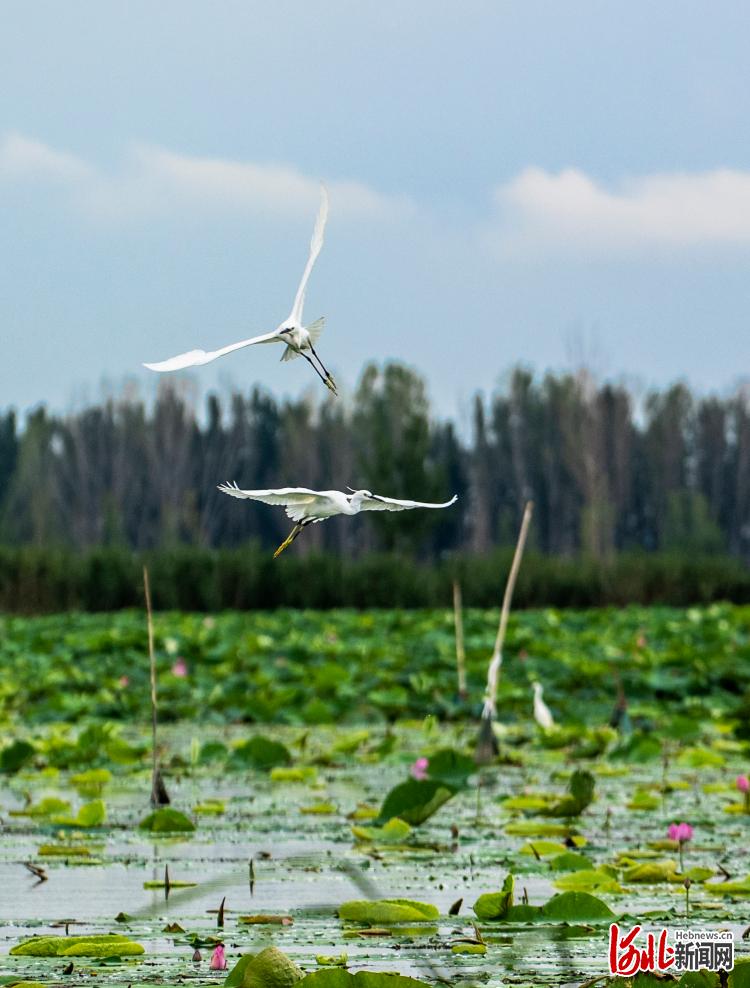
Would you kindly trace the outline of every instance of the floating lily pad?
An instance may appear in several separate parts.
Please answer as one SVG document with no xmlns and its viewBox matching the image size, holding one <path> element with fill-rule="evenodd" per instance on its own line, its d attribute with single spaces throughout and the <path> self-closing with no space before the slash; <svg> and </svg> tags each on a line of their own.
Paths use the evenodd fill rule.
<svg viewBox="0 0 750 988">
<path fill-rule="evenodd" d="M 679 764 L 693 768 L 714 767 L 718 768 L 726 765 L 726 759 L 720 752 L 706 747 L 698 746 L 686 749 L 681 752 L 677 760 Z"/>
<path fill-rule="evenodd" d="M 750 875 L 743 879 L 734 881 L 710 883 L 705 886 L 706 890 L 723 895 L 750 896 Z"/>
<path fill-rule="evenodd" d="M 551 922 L 592 923 L 611 919 L 615 915 L 602 900 L 586 892 L 578 891 L 565 891 L 554 896 L 541 907 L 524 904 L 514 905 L 514 887 L 515 881 L 512 875 L 507 875 L 501 892 L 481 895 L 472 908 L 480 920 L 493 920 L 517 923 L 546 921 Z"/>
<path fill-rule="evenodd" d="M 225 761 L 229 757 L 229 752 L 227 748 L 223 743 L 216 741 L 208 741 L 202 745 L 198 753 L 197 762 L 201 765 L 214 764 Z"/>
<path fill-rule="evenodd" d="M 374 820 L 378 817 L 378 809 L 365 803 L 360 803 L 351 814 L 349 814 L 348 819 L 357 821 Z"/>
<path fill-rule="evenodd" d="M 400 844 L 409 837 L 412 830 L 411 826 L 399 817 L 394 817 L 381 827 L 373 826 L 368 827 L 362 826 L 352 826 L 351 831 L 357 841 L 370 842 L 382 844 Z"/>
<path fill-rule="evenodd" d="M 593 923 L 612 920 L 616 915 L 602 900 L 586 892 L 574 891 L 567 891 L 554 896 L 541 907 L 541 913 L 545 919 L 575 923 Z"/>
<path fill-rule="evenodd" d="M 37 818 L 41 818 L 55 816 L 69 816 L 71 812 L 71 806 L 69 801 L 54 797 L 46 797 L 35 804 L 31 804 L 19 810 L 14 810 L 10 811 L 10 816 Z"/>
<path fill-rule="evenodd" d="M 662 750 L 661 742 L 653 734 L 637 731 L 610 752 L 609 757 L 614 760 L 619 760 L 632 763 L 641 763 L 661 758 Z"/>
<path fill-rule="evenodd" d="M 514 904 L 514 894 L 515 880 L 513 875 L 509 874 L 505 878 L 501 892 L 484 894 L 479 897 L 472 907 L 479 920 L 501 920 L 506 918 L 509 910 Z"/>
<path fill-rule="evenodd" d="M 626 869 L 623 874 L 623 882 L 628 883 L 638 883 L 655 884 L 667 882 L 673 883 L 682 881 L 684 876 L 678 876 L 678 865 L 676 861 L 670 860 L 661 860 L 659 861 L 646 861 L 632 866 Z"/>
<path fill-rule="evenodd" d="M 406 899 L 383 899 L 374 901 L 364 900 L 355 900 L 344 903 L 337 909 L 339 917 L 344 920 L 379 925 L 398 923 L 417 922 L 437 919 L 440 914 L 438 909 L 433 905 Z"/>
<path fill-rule="evenodd" d="M 397 974 L 360 971 L 355 974 L 336 968 L 331 968 L 308 974 L 299 984 L 299 988 L 426 988 L 426 983 L 412 978 Z"/>
<path fill-rule="evenodd" d="M 206 800 L 201 803 L 196 804 L 193 809 L 193 812 L 200 815 L 221 815 L 225 813 L 226 809 L 225 803 L 220 800 L 215 800 Z"/>
<path fill-rule="evenodd" d="M 593 864 L 588 857 L 579 853 L 571 851 L 565 851 L 550 860 L 549 865 L 552 871 L 562 872 L 581 871 L 594 868 Z"/>
<path fill-rule="evenodd" d="M 317 769 L 313 766 L 305 766 L 301 767 L 278 767 L 271 769 L 270 774 L 271 780 L 277 782 L 314 783 L 317 779 Z"/>
<path fill-rule="evenodd" d="M 224 981 L 225 988 L 290 988 L 302 980 L 303 972 L 282 951 L 275 947 L 268 947 L 256 954 L 243 955 Z"/>
<path fill-rule="evenodd" d="M 102 826 L 106 822 L 107 814 L 105 803 L 100 799 L 96 799 L 83 805 L 79 810 L 75 820 L 76 825 L 85 828 Z"/>
<path fill-rule="evenodd" d="M 109 770 L 101 768 L 86 771 L 72 776 L 70 782 L 82 795 L 93 796 L 99 795 L 104 787 L 111 781 L 112 776 Z"/>
<path fill-rule="evenodd" d="M 627 805 L 629 809 L 637 811 L 650 811 L 658 809 L 661 804 L 661 799 L 655 794 L 639 788 L 633 795 L 633 797 Z"/>
<path fill-rule="evenodd" d="M 0 773 L 14 774 L 30 762 L 34 757 L 36 750 L 33 745 L 24 740 L 16 739 L 0 751 Z"/>
<path fill-rule="evenodd" d="M 591 772 L 579 769 L 572 774 L 568 785 L 568 794 L 552 805 L 538 811 L 541 815 L 570 817 L 579 816 L 590 804 L 594 800 L 595 784 L 595 779 Z"/>
<path fill-rule="evenodd" d="M 291 752 L 281 743 L 259 735 L 249 739 L 232 750 L 231 759 L 232 763 L 237 766 L 253 768 L 259 770 L 268 771 L 276 767 L 290 764 L 292 760 Z"/>
<path fill-rule="evenodd" d="M 195 824 L 183 813 L 171 807 L 163 807 L 154 811 L 141 821 L 138 828 L 155 833 L 191 832 L 196 829 Z"/>
<path fill-rule="evenodd" d="M 505 828 L 505 832 L 510 835 L 533 837 L 566 836 L 570 833 L 568 825 L 532 820 L 522 820 L 510 823 Z"/>
<path fill-rule="evenodd" d="M 563 843 L 545 840 L 541 840 L 529 842 L 521 847 L 519 853 L 525 855 L 543 858 L 558 855 L 566 851 L 566 847 Z"/>
<path fill-rule="evenodd" d="M 371 732 L 367 729 L 360 729 L 349 734 L 337 740 L 332 747 L 332 751 L 337 753 L 348 754 L 352 753 L 368 740 Z"/>
<path fill-rule="evenodd" d="M 139 944 L 122 935 L 114 934 L 78 936 L 50 936 L 34 937 L 19 944 L 12 948 L 10 953 L 14 955 L 44 957 L 75 956 L 97 957 L 118 956 L 134 956 L 144 953 L 144 948 Z"/>
<path fill-rule="evenodd" d="M 157 880 L 148 880 L 143 883 L 143 889 L 160 889 L 168 887 L 171 889 L 190 888 L 198 886 L 196 882 L 180 880 L 174 880 L 170 878 L 168 884 L 165 879 Z"/>
<path fill-rule="evenodd" d="M 293 918 L 288 915 L 257 914 L 253 915 L 242 915 L 238 917 L 238 922 L 250 925 L 274 925 L 289 926 L 293 925 Z"/>
<path fill-rule="evenodd" d="M 314 815 L 331 815 L 337 813 L 337 807 L 332 802 L 323 801 L 300 808 L 300 812 L 303 814 Z"/>
<path fill-rule="evenodd" d="M 555 797 L 549 795 L 535 794 L 528 794 L 509 797 L 503 800 L 502 805 L 504 809 L 511 811 L 532 811 L 541 810 L 547 808 Z"/>
<path fill-rule="evenodd" d="M 45 844 L 39 848 L 38 853 L 41 856 L 72 857 L 90 857 L 92 852 L 88 847 L 80 845 Z"/>
<path fill-rule="evenodd" d="M 316 962 L 319 966 L 328 967 L 345 967 L 348 961 L 348 955 L 344 953 L 340 955 L 316 955 Z"/>
<path fill-rule="evenodd" d="M 473 758 L 451 748 L 445 748 L 429 755 L 427 771 L 429 778 L 444 783 L 452 788 L 458 789 L 466 785 L 470 777 L 476 773 L 477 765 Z"/>
<path fill-rule="evenodd" d="M 750 988 L 750 959 L 746 958 L 736 958 L 734 970 L 729 974 L 728 981 L 728 988 Z"/>
<path fill-rule="evenodd" d="M 68 815 L 53 818 L 55 823 L 64 826 L 71 826 L 83 828 L 101 827 L 106 821 L 107 817 L 106 804 L 100 799 L 96 799 L 81 806 L 75 818 Z"/>
<path fill-rule="evenodd" d="M 396 816 L 413 826 L 417 826 L 424 822 L 446 803 L 454 795 L 456 790 L 439 781 L 431 779 L 421 780 L 411 779 L 394 787 L 386 797 L 376 821 L 381 826 Z"/>
<path fill-rule="evenodd" d="M 74 956 L 103 958 L 136 956 L 145 953 L 142 945 L 132 941 L 103 943 L 80 942 L 71 944 L 57 955 L 63 957 L 74 957 Z"/>
<path fill-rule="evenodd" d="M 554 887 L 566 891 L 578 891 L 608 893 L 618 894 L 624 892 L 616 878 L 603 869 L 584 869 L 573 871 L 554 881 Z"/>
</svg>

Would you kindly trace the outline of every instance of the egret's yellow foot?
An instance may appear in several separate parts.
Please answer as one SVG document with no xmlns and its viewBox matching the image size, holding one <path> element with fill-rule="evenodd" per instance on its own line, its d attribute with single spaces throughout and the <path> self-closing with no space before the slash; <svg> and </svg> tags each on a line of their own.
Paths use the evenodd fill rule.
<svg viewBox="0 0 750 988">
<path fill-rule="evenodd" d="M 335 383 L 333 379 L 329 373 L 324 382 L 329 389 L 334 395 L 338 396 L 338 394 Z"/>
<path fill-rule="evenodd" d="M 286 539 L 277 549 L 274 554 L 274 558 L 278 557 L 295 539 L 301 530 L 301 526 L 297 525 L 292 531 Z"/>
<path fill-rule="evenodd" d="M 292 536 L 289 536 L 276 550 L 274 553 L 274 558 L 276 558 L 291 544 L 293 540 Z"/>
</svg>

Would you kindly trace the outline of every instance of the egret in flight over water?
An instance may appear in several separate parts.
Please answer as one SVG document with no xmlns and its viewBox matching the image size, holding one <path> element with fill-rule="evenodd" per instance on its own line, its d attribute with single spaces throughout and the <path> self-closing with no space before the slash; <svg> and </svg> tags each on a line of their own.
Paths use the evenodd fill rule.
<svg viewBox="0 0 750 988">
<path fill-rule="evenodd" d="M 321 361 L 315 348 L 324 328 L 324 318 L 320 318 L 308 326 L 304 326 L 302 322 L 306 288 L 313 267 L 323 245 L 325 228 L 328 216 L 328 194 L 325 186 L 321 185 L 321 203 L 314 229 L 308 258 L 290 315 L 275 331 L 231 344 L 213 351 L 192 350 L 160 362 L 143 364 L 148 369 L 159 372 L 169 372 L 206 364 L 239 349 L 261 343 L 281 343 L 286 345 L 281 360 L 286 362 L 302 355 L 313 368 L 326 386 L 336 395 L 336 386 L 334 380 Z"/>
<path fill-rule="evenodd" d="M 362 511 L 400 511 L 418 508 L 437 509 L 449 507 L 457 500 L 457 495 L 445 503 L 428 503 L 390 498 L 373 494 L 366 490 L 353 490 L 349 487 L 350 494 L 332 490 L 318 491 L 305 488 L 287 488 L 263 490 L 242 490 L 235 484 L 222 484 L 217 488 L 232 497 L 256 500 L 268 504 L 285 506 L 287 516 L 296 523 L 287 538 L 274 553 L 274 559 L 296 539 L 305 527 L 337 515 L 355 515 Z"/>
</svg>

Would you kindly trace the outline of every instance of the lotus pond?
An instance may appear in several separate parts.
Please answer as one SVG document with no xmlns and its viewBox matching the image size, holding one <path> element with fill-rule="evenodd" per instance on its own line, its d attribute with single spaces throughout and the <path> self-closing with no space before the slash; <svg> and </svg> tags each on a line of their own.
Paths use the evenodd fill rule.
<svg viewBox="0 0 750 988">
<path fill-rule="evenodd" d="M 0 620 L 0 779 L 0 985 L 205 985 L 396 988 L 417 984 L 524 985 L 632 984 L 606 978 L 609 925 L 731 930 L 739 963 L 726 984 L 750 984 L 746 931 L 750 925 L 750 803 L 736 783 L 750 768 L 750 609 L 725 605 L 685 610 L 635 608 L 592 612 L 524 611 L 511 619 L 500 691 L 496 758 L 479 768 L 474 762 L 484 678 L 498 613 L 467 610 L 465 624 L 469 701 L 457 696 L 453 618 L 449 612 L 294 612 L 206 615 L 160 614 L 156 617 L 161 763 L 171 805 L 153 812 L 150 797 L 149 663 L 143 614 L 129 613 Z M 533 722 L 530 683 L 538 678 L 558 726 L 544 732 Z M 718 975 L 683 975 L 683 985 L 719 986 Z M 682 843 L 669 838 L 668 826 L 685 821 L 693 831 Z M 628 699 L 627 713 L 609 726 L 620 689 Z M 209 968 L 218 943 L 224 944 L 227 970 Z M 665 983 L 641 974 L 635 985 Z"/>
</svg>

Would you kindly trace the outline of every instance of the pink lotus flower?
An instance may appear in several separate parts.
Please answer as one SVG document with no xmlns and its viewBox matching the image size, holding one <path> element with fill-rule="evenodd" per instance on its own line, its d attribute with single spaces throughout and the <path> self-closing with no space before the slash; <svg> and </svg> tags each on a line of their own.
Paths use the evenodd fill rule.
<svg viewBox="0 0 750 988">
<path fill-rule="evenodd" d="M 426 779 L 428 774 L 429 760 L 425 757 L 419 757 L 412 765 L 410 769 L 410 773 L 415 780 L 421 781 Z"/>
<path fill-rule="evenodd" d="M 691 840 L 693 836 L 693 829 L 691 825 L 685 822 L 680 823 L 672 823 L 668 829 L 668 837 L 672 840 L 678 843 L 679 854 L 680 872 L 684 871 L 683 853 L 685 844 Z"/>
<path fill-rule="evenodd" d="M 681 844 L 691 840 L 693 836 L 693 830 L 692 826 L 685 822 L 680 823 L 672 823 L 668 829 L 668 837 L 672 840 L 677 841 Z"/>
<path fill-rule="evenodd" d="M 171 670 L 173 675 L 179 678 L 185 678 L 188 674 L 188 668 L 186 662 L 182 657 L 178 657 L 174 663 Z"/>
<path fill-rule="evenodd" d="M 739 775 L 736 780 L 736 786 L 739 791 L 746 794 L 750 791 L 750 781 L 747 775 Z"/>
<path fill-rule="evenodd" d="M 127 688 L 130 682 L 129 677 L 124 675 L 118 679 L 118 684 L 122 689 Z"/>
<path fill-rule="evenodd" d="M 225 956 L 224 946 L 221 944 L 217 944 L 213 951 L 210 963 L 210 970 L 227 970 L 227 962 Z"/>
</svg>

